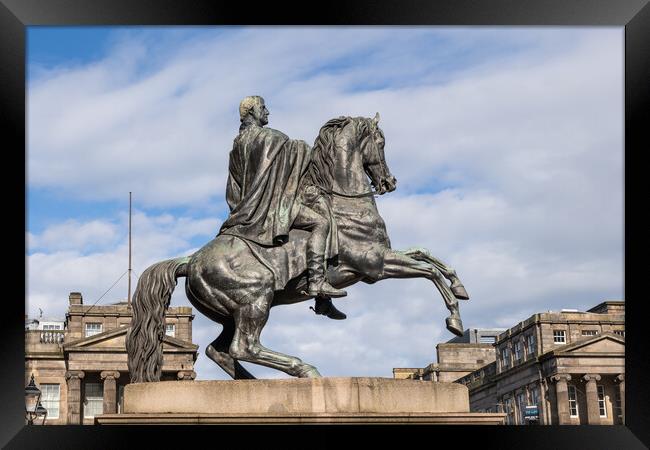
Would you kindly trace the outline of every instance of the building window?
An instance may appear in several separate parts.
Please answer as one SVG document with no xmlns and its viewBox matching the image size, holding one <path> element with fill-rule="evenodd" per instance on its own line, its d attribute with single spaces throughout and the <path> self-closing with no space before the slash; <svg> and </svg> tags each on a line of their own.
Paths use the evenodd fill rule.
<svg viewBox="0 0 650 450">
<path fill-rule="evenodd" d="M 506 419 L 506 424 L 510 425 L 515 424 L 514 417 L 515 417 L 514 404 L 513 400 L 512 398 L 508 398 L 504 400 L 504 412 L 507 414 Z"/>
<path fill-rule="evenodd" d="M 517 406 L 519 414 L 519 424 L 524 424 L 525 422 L 524 415 L 526 403 L 526 394 L 523 392 L 518 394 L 517 393 L 516 398 Z"/>
<path fill-rule="evenodd" d="M 85 326 L 85 337 L 89 337 L 98 334 L 102 332 L 102 324 L 100 323 L 86 323 Z"/>
<path fill-rule="evenodd" d="M 121 414 L 123 410 L 124 394 L 124 385 L 118 385 L 118 392 L 117 413 Z"/>
<path fill-rule="evenodd" d="M 566 332 L 563 330 L 555 330 L 553 331 L 554 343 L 559 344 L 565 344 L 566 342 Z"/>
<path fill-rule="evenodd" d="M 617 389 L 615 393 L 614 414 L 618 419 L 620 424 L 623 424 L 622 406 L 621 402 L 620 391 Z"/>
<path fill-rule="evenodd" d="M 604 386 L 600 385 L 597 386 L 598 397 L 599 413 L 600 417 L 606 417 L 605 397 L 604 390 Z"/>
<path fill-rule="evenodd" d="M 103 383 L 86 383 L 85 386 L 84 411 L 84 418 L 93 418 L 97 415 L 101 415 L 103 412 Z"/>
<path fill-rule="evenodd" d="M 614 330 L 613 333 L 624 337 L 625 335 L 625 331 L 623 330 Z"/>
<path fill-rule="evenodd" d="M 530 404 L 538 406 L 539 404 L 539 390 L 537 386 L 534 386 L 529 389 L 530 397 Z"/>
<path fill-rule="evenodd" d="M 532 334 L 527 336 L 526 340 L 527 352 L 529 357 L 534 356 L 536 352 L 535 345 L 535 336 Z"/>
<path fill-rule="evenodd" d="M 577 399 L 576 390 L 575 386 L 569 384 L 568 388 L 569 408 L 570 416 L 573 417 L 578 417 Z"/>
<path fill-rule="evenodd" d="M 63 328 L 64 327 L 60 324 L 44 324 L 42 329 L 45 330 L 62 330 Z"/>
<path fill-rule="evenodd" d="M 510 359 L 510 354 L 509 349 L 508 347 L 504 347 L 501 351 L 501 362 L 502 370 L 506 369 L 509 367 Z"/>
<path fill-rule="evenodd" d="M 41 384 L 40 387 L 42 393 L 41 400 L 42 405 L 47 411 L 47 419 L 59 419 L 60 389 L 60 384 Z"/>
<path fill-rule="evenodd" d="M 595 336 L 599 333 L 598 332 L 597 330 L 582 330 L 582 336 Z"/>
<path fill-rule="evenodd" d="M 487 336 L 481 335 L 479 338 L 479 343 L 492 344 L 494 344 L 496 341 L 496 337 L 494 336 Z"/>
<path fill-rule="evenodd" d="M 166 324 L 165 334 L 172 337 L 175 337 L 175 324 Z"/>
<path fill-rule="evenodd" d="M 523 354 L 522 349 L 522 345 L 520 341 L 516 341 L 514 345 L 514 358 L 516 363 L 518 363 L 522 360 Z"/>
</svg>

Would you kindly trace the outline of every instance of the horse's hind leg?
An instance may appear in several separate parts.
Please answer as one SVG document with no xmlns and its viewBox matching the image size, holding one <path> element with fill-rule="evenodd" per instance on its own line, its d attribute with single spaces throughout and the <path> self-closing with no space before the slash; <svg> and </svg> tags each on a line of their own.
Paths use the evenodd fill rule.
<svg viewBox="0 0 650 450">
<path fill-rule="evenodd" d="M 451 283 L 450 289 L 454 294 L 457 299 L 468 300 L 469 296 L 464 286 L 457 275 L 454 269 L 448 266 L 443 262 L 432 255 L 426 248 L 416 247 L 399 252 L 416 260 L 428 262 L 434 265 Z"/>
<path fill-rule="evenodd" d="M 214 302 L 208 301 L 202 298 L 196 296 L 188 283 L 186 283 L 186 295 L 194 307 L 200 312 L 210 319 L 222 325 L 223 329 L 217 338 L 207 346 L 205 352 L 207 356 L 217 364 L 234 379 L 254 379 L 255 377 L 251 374 L 238 362 L 229 354 L 229 350 L 235 331 L 235 326 L 233 318 L 222 313 L 214 307 Z"/>
<path fill-rule="evenodd" d="M 215 362 L 234 379 L 255 379 L 255 377 L 249 372 L 235 359 L 229 354 L 229 350 L 235 331 L 235 324 L 231 317 L 230 319 L 221 321 L 223 329 L 220 335 L 210 344 L 206 348 L 206 355 Z"/>
<path fill-rule="evenodd" d="M 315 367 L 303 362 L 298 358 L 270 350 L 261 345 L 260 340 L 261 331 L 268 319 L 271 302 L 273 298 L 273 291 L 253 301 L 242 304 L 234 313 L 234 320 L 236 326 L 229 353 L 235 359 L 262 365 L 279 370 L 296 377 L 320 377 L 319 373 Z"/>
</svg>

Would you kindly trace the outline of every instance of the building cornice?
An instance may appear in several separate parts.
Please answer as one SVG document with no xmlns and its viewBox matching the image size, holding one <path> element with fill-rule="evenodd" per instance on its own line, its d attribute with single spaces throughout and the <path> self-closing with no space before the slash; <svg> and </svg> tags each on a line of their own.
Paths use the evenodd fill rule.
<svg viewBox="0 0 650 450">
<path fill-rule="evenodd" d="M 524 332 L 538 324 L 578 325 L 584 324 L 591 325 L 612 325 L 616 326 L 621 325 L 625 326 L 625 320 L 623 315 L 615 314 L 604 314 L 584 312 L 577 312 L 563 313 L 559 312 L 551 313 L 537 313 L 500 334 L 497 338 L 495 345 L 496 346 Z M 569 317 L 570 314 L 575 315 L 588 315 L 593 317 Z"/>
<path fill-rule="evenodd" d="M 33 352 L 25 353 L 25 359 L 53 360 L 61 360 L 64 356 L 64 352 L 62 351 L 57 353 L 51 352 L 46 353 L 42 352 Z"/>
</svg>

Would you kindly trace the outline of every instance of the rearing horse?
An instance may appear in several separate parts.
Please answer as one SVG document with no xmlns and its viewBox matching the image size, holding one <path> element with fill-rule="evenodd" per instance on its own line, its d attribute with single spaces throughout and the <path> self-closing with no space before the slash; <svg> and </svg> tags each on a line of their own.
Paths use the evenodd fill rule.
<svg viewBox="0 0 650 450">
<path fill-rule="evenodd" d="M 230 235 L 219 235 L 191 256 L 159 262 L 146 269 L 139 280 L 133 298 L 133 318 L 127 337 L 128 364 L 132 382 L 158 381 L 161 375 L 164 316 L 178 277 L 186 277 L 186 296 L 197 310 L 223 326 L 222 332 L 206 349 L 206 354 L 236 380 L 255 378 L 238 361 L 244 361 L 270 367 L 298 377 L 320 377 L 317 369 L 295 357 L 270 350 L 260 343 L 260 334 L 267 321 L 271 307 L 305 301 L 311 298 L 303 293 L 307 284 L 305 249 L 308 231 L 290 230 L 288 243 L 275 247 L 264 247 Z M 446 320 L 447 328 L 456 335 L 462 335 L 463 329 L 457 300 L 469 298 L 455 271 L 423 249 L 417 248 L 402 251 L 392 250 L 384 222 L 377 210 L 374 195 L 394 191 L 396 183 L 386 164 L 384 154 L 384 135 L 378 124 L 379 114 L 373 119 L 358 117 L 341 117 L 328 121 L 321 129 L 313 149 L 309 168 L 302 181 L 303 188 L 320 190 L 328 199 L 338 229 L 339 257 L 327 269 L 328 280 L 334 287 L 343 288 L 359 281 L 370 283 L 389 278 L 427 278 L 435 284 L 451 314 Z M 285 289 L 274 290 L 279 276 Z"/>
</svg>

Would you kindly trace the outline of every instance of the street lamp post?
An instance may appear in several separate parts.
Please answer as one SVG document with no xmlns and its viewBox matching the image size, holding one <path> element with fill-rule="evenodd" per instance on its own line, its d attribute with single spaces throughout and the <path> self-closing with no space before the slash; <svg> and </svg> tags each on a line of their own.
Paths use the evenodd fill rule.
<svg viewBox="0 0 650 450">
<path fill-rule="evenodd" d="M 48 411 L 42 406 L 40 399 L 41 399 L 41 392 L 35 384 L 34 375 L 32 374 L 29 384 L 25 387 L 25 408 L 26 418 L 28 425 L 33 425 L 35 419 L 42 416 L 44 425 Z"/>
</svg>

